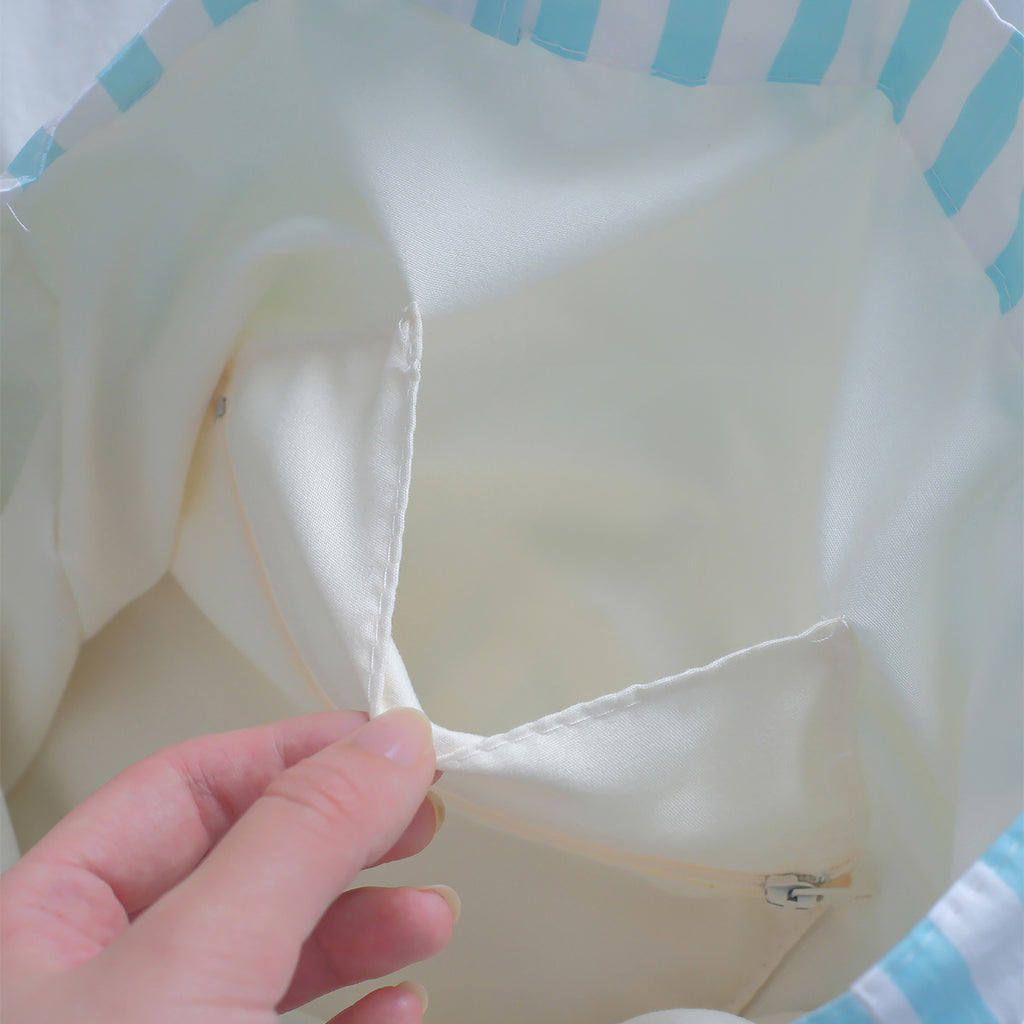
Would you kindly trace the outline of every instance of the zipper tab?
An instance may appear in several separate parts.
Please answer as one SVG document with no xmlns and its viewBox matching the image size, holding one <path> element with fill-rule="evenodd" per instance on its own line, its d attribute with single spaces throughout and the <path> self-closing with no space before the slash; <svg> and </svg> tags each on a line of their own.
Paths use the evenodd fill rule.
<svg viewBox="0 0 1024 1024">
<path fill-rule="evenodd" d="M 837 885 L 822 884 L 822 880 L 794 874 L 768 876 L 765 880 L 764 892 L 767 902 L 772 905 L 786 908 L 806 910 L 829 903 L 837 899 L 858 899 L 870 896 L 870 892 Z"/>
</svg>

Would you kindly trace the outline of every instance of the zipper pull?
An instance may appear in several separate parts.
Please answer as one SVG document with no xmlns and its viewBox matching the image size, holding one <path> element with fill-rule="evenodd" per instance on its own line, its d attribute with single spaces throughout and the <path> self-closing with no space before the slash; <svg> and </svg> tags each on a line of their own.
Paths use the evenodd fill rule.
<svg viewBox="0 0 1024 1024">
<path fill-rule="evenodd" d="M 767 876 L 765 880 L 764 892 L 767 902 L 772 905 L 786 908 L 806 910 L 840 899 L 860 899 L 870 897 L 870 893 L 864 890 L 855 890 L 843 885 L 837 885 L 833 882 L 822 884 L 819 880 L 793 874 Z"/>
</svg>

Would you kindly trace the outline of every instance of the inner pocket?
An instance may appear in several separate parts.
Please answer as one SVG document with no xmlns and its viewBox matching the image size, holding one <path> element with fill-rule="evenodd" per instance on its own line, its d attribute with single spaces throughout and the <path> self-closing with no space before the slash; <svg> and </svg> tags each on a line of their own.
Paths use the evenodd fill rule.
<svg viewBox="0 0 1024 1024">
<path fill-rule="evenodd" d="M 445 790 L 479 817 L 520 833 L 657 875 L 738 892 L 759 893 L 776 872 L 828 879 L 847 870 L 859 854 L 865 818 L 852 709 L 858 671 L 856 642 L 844 621 L 819 622 L 819 496 L 852 299 L 862 259 L 863 216 L 865 143 L 877 134 L 876 111 L 868 109 L 818 144 L 701 207 L 664 220 L 499 299 L 425 318 L 422 381 L 393 634 L 412 689 L 435 723 Z"/>
<path fill-rule="evenodd" d="M 861 274 L 866 160 L 885 113 L 869 105 L 831 135 L 697 208 L 637 227 L 629 238 L 595 246 L 583 259 L 502 296 L 424 318 L 423 373 L 393 632 L 423 706 L 434 720 L 467 732 L 492 734 L 631 684 L 662 678 L 773 637 L 794 635 L 819 618 L 819 500 L 827 440 L 841 374 L 851 301 Z"/>
<path fill-rule="evenodd" d="M 784 874 L 820 881 L 831 880 L 851 869 L 862 849 L 867 817 L 853 714 L 860 651 L 846 622 L 833 619 L 799 635 L 757 645 L 681 675 L 610 694 L 492 737 L 468 737 L 439 757 L 444 789 L 478 816 L 512 831 L 657 876 L 730 892 L 764 895 L 769 876 Z"/>
</svg>

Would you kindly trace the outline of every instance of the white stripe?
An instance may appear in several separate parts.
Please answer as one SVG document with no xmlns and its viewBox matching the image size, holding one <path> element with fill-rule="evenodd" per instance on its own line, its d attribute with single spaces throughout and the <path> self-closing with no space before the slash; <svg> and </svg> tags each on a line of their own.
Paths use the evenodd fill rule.
<svg viewBox="0 0 1024 1024">
<path fill-rule="evenodd" d="M 603 0 L 588 51 L 588 60 L 612 67 L 636 71 L 647 71 L 653 65 L 664 27 L 670 0 Z"/>
<path fill-rule="evenodd" d="M 870 969 L 851 986 L 851 990 L 863 1003 L 880 1024 L 922 1024 L 921 1020 L 902 991 L 882 968 L 877 965 Z"/>
<path fill-rule="evenodd" d="M 448 14 L 463 22 L 471 22 L 474 16 L 476 8 L 476 0 L 428 0 L 430 6 L 443 13 Z"/>
<path fill-rule="evenodd" d="M 201 0 L 171 0 L 157 15 L 141 34 L 158 61 L 166 68 L 183 53 L 202 39 L 214 26 Z"/>
<path fill-rule="evenodd" d="M 856 85 L 875 86 L 889 55 L 911 0 L 852 0 L 844 35 L 834 59 L 822 81 L 822 85 Z"/>
<path fill-rule="evenodd" d="M 1024 347 L 1024 301 L 1020 301 L 1002 317 L 1009 337 L 1015 346 L 1017 351 L 1021 352 Z"/>
<path fill-rule="evenodd" d="M 723 25 L 718 47 L 708 78 L 709 84 L 745 84 L 761 82 L 765 80 L 794 21 L 800 0 L 776 0 L 768 4 L 763 0 L 732 0 Z"/>
<path fill-rule="evenodd" d="M 81 96 L 60 121 L 54 133 L 54 137 L 58 144 L 66 150 L 70 148 L 93 131 L 113 121 L 121 112 L 107 91 L 97 81 Z"/>
<path fill-rule="evenodd" d="M 531 37 L 536 24 L 542 3 L 542 0 L 525 0 L 522 15 L 522 19 L 521 30 L 522 38 L 527 39 Z"/>
<path fill-rule="evenodd" d="M 972 866 L 930 912 L 929 917 L 958 950 L 967 962 L 975 988 L 1002 1024 L 1019 1024 L 1024 1018 L 1024 904 L 1010 886 L 980 860 Z"/>
<path fill-rule="evenodd" d="M 983 267 L 988 267 L 1004 250 L 1015 230 L 1019 213 L 1019 197 L 1024 178 L 1024 117 L 1019 116 L 1014 131 L 999 154 L 979 180 L 962 207 L 952 218 L 952 223 Z"/>
<path fill-rule="evenodd" d="M 989 7 L 980 3 L 962 3 L 952 19 L 944 46 L 910 102 L 902 126 L 924 169 L 931 167 L 970 94 L 1004 48 L 1012 34 L 1012 29 L 997 18 Z"/>
</svg>

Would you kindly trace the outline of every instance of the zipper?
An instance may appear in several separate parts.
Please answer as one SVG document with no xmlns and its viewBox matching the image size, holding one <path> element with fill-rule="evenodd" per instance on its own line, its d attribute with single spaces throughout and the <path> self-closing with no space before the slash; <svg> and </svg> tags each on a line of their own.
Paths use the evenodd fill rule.
<svg viewBox="0 0 1024 1024">
<path fill-rule="evenodd" d="M 837 879 L 831 882 L 826 879 L 794 874 L 781 874 L 766 877 L 764 883 L 764 893 L 766 901 L 771 905 L 788 909 L 807 910 L 839 901 L 862 899 L 871 895 L 868 891 L 854 889 L 842 884 L 836 884 L 846 879 Z"/>
<path fill-rule="evenodd" d="M 791 873 L 770 875 L 716 868 L 647 855 L 629 854 L 605 845 L 569 837 L 546 828 L 530 825 L 472 801 L 446 788 L 442 780 L 437 787 L 448 804 L 457 806 L 476 819 L 486 821 L 506 831 L 568 851 L 585 855 L 603 863 L 630 868 L 640 873 L 675 880 L 735 895 L 762 896 L 770 905 L 785 909 L 808 910 L 843 900 L 868 898 L 873 894 L 866 890 L 856 890 L 849 886 L 849 872 L 854 858 L 816 875 Z"/>
</svg>

